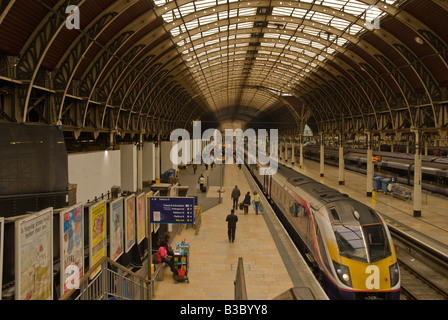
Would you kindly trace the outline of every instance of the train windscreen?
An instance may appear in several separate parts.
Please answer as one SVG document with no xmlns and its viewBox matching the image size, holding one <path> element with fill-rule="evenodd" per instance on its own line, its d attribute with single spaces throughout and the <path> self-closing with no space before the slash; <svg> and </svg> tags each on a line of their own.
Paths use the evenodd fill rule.
<svg viewBox="0 0 448 320">
<path fill-rule="evenodd" d="M 390 256 L 391 252 L 387 236 L 382 224 L 369 225 L 365 226 L 335 224 L 333 227 L 340 253 L 340 255 L 345 257 L 363 262 L 369 262 L 367 263 L 375 262 Z"/>
</svg>

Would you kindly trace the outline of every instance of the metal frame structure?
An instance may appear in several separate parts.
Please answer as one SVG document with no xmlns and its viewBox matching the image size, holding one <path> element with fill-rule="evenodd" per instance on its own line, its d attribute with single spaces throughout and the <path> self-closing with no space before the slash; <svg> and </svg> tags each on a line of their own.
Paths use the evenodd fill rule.
<svg viewBox="0 0 448 320">
<path fill-rule="evenodd" d="M 211 124 L 238 123 L 243 127 L 277 127 L 283 136 L 300 136 L 306 123 L 316 135 L 320 133 L 330 136 L 372 133 L 382 139 L 390 138 L 399 139 L 416 128 L 428 137 L 440 139 L 446 144 L 448 120 L 448 101 L 446 91 L 448 84 L 448 7 L 443 0 L 313 0 L 300 1 L 268 0 L 251 1 L 223 0 L 103 0 L 5 0 L 0 4 L 0 121 L 57 125 L 79 137 L 81 132 L 92 132 L 96 139 L 101 133 L 165 138 L 175 128 L 191 129 L 192 120 L 203 120 Z M 68 5 L 78 5 L 80 14 L 80 29 L 67 29 Z"/>
</svg>

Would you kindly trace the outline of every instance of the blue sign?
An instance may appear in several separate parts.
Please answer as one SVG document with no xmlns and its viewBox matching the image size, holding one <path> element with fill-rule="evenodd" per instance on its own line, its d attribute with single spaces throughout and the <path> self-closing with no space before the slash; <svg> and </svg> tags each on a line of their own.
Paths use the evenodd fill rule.
<svg viewBox="0 0 448 320">
<path fill-rule="evenodd" d="M 150 197 L 150 219 L 151 223 L 155 223 L 166 224 L 170 223 L 173 224 L 194 224 L 194 197 Z"/>
</svg>

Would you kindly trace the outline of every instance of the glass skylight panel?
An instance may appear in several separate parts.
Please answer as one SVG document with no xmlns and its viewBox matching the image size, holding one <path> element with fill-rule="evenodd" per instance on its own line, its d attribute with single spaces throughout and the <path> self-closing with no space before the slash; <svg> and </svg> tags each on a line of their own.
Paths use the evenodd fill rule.
<svg viewBox="0 0 448 320">
<path fill-rule="evenodd" d="M 239 23 L 238 25 L 238 29 L 242 29 L 251 28 L 253 27 L 253 22 L 246 22 L 242 23 Z"/>
<path fill-rule="evenodd" d="M 307 11 L 308 10 L 300 9 L 296 8 L 296 10 L 295 8 L 292 14 L 293 17 L 298 18 L 303 18 L 305 15 Z"/>
<path fill-rule="evenodd" d="M 264 36 L 264 38 L 267 38 L 278 39 L 280 35 L 275 33 L 265 33 Z"/>
<path fill-rule="evenodd" d="M 312 16 L 312 20 L 326 25 L 327 24 L 328 24 L 333 17 L 330 15 L 329 15 L 322 13 L 318 12 L 314 12 L 314 15 Z"/>
<path fill-rule="evenodd" d="M 201 0 L 197 1 L 194 1 L 194 4 L 196 8 L 196 11 L 204 10 L 215 6 L 216 5 L 216 1 L 212 0 Z"/>
<path fill-rule="evenodd" d="M 185 23 L 186 28 L 189 30 L 195 29 L 195 28 L 199 27 L 199 23 L 197 19 L 190 21 Z"/>
<path fill-rule="evenodd" d="M 192 13 L 196 11 L 195 10 L 194 2 L 189 2 L 179 7 L 179 11 L 180 11 L 183 17 L 187 16 L 187 15 Z"/>
<path fill-rule="evenodd" d="M 285 29 L 290 30 L 295 30 L 300 26 L 296 23 L 289 22 L 287 23 L 286 24 Z"/>
<path fill-rule="evenodd" d="M 350 23 L 349 21 L 337 18 L 333 18 L 331 22 L 330 21 L 330 26 L 331 26 L 339 30 L 343 30 L 347 27 L 348 27 Z"/>
<path fill-rule="evenodd" d="M 291 15 L 294 10 L 294 8 L 286 7 L 274 7 L 272 11 L 272 15 L 279 16 L 291 16 Z"/>
<path fill-rule="evenodd" d="M 244 39 L 249 38 L 252 36 L 249 34 L 237 34 L 236 37 L 238 39 Z"/>
<path fill-rule="evenodd" d="M 156 0 L 154 1 L 155 5 L 159 7 L 164 5 L 170 1 L 164 0 Z"/>
<path fill-rule="evenodd" d="M 258 8 L 242 8 L 240 9 L 239 10 L 239 15 L 240 17 L 247 16 L 252 16 L 256 15 L 257 9 Z"/>
<path fill-rule="evenodd" d="M 324 0 L 322 3 L 322 5 L 330 7 L 335 9 L 340 10 L 342 9 L 344 4 L 345 4 L 345 1 L 337 0 Z"/>
<path fill-rule="evenodd" d="M 324 45 L 318 42 L 312 42 L 311 45 L 311 47 L 321 50 L 322 50 L 326 47 Z"/>
<path fill-rule="evenodd" d="M 347 2 L 343 9 L 344 12 L 352 14 L 356 16 L 357 16 L 364 13 L 368 6 L 369 5 L 367 5 L 356 0 L 351 0 Z"/>
<path fill-rule="evenodd" d="M 357 25 L 353 25 L 349 27 L 348 32 L 349 34 L 354 35 L 358 33 L 358 32 L 362 30 L 362 27 Z"/>
</svg>

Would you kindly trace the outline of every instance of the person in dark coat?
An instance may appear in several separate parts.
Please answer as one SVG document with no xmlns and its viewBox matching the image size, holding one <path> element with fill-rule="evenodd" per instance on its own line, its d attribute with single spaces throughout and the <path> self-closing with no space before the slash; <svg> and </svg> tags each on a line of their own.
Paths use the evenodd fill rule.
<svg viewBox="0 0 448 320">
<path fill-rule="evenodd" d="M 232 192 L 231 194 L 231 198 L 233 201 L 233 208 L 234 210 L 238 210 L 238 200 L 241 194 L 240 190 L 238 188 L 236 184 L 235 187 Z"/>
<path fill-rule="evenodd" d="M 236 226 L 237 221 L 238 223 L 238 217 L 233 213 L 235 212 L 233 208 L 231 211 L 231 214 L 228 215 L 226 219 L 226 222 L 228 222 L 228 234 L 229 242 L 234 242 L 235 238 Z"/>
<path fill-rule="evenodd" d="M 244 201 L 243 199 L 244 214 L 248 214 L 248 210 L 251 203 L 251 198 L 249 190 L 245 196 Z"/>
</svg>

